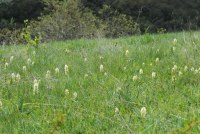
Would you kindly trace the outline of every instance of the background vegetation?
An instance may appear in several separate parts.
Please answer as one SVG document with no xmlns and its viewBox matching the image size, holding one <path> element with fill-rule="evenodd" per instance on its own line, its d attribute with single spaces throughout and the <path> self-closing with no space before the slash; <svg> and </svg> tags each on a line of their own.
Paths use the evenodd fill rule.
<svg viewBox="0 0 200 134">
<path fill-rule="evenodd" d="M 200 2 L 197 0 L 192 0 L 188 1 L 182 0 L 111 0 L 103 0 L 56 0 L 4 0 L 0 2 L 0 43 L 16 43 L 16 41 L 21 42 L 19 37 L 24 20 L 28 19 L 32 28 L 32 36 L 39 35 L 43 37 L 43 41 L 47 41 L 51 39 L 61 40 L 79 38 L 108 37 L 117 37 L 150 32 L 158 32 L 188 30 L 196 30 L 200 25 Z"/>
</svg>

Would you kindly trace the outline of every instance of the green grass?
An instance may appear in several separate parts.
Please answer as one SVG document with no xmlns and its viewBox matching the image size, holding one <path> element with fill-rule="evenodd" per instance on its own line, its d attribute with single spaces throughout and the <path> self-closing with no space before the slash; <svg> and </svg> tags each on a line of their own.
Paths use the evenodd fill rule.
<svg viewBox="0 0 200 134">
<path fill-rule="evenodd" d="M 75 41 L 55 42 L 40 46 L 39 49 L 26 49 L 24 45 L 12 46 L 0 46 L 0 100 L 2 104 L 0 111 L 0 133 L 72 133 L 142 133 L 146 134 L 159 133 L 200 133 L 200 36 L 200 32 L 187 33 L 183 32 L 181 33 L 175 33 L 155 35 L 146 35 L 126 38 L 114 39 L 79 40 Z M 39 87 L 39 92 L 34 95 L 33 83 L 34 79 L 40 80 Z M 12 73 L 19 73 L 21 77 L 19 82 L 10 79 Z M 142 117 L 140 111 L 143 106 L 147 109 L 146 116 Z M 64 71 L 65 64 L 69 66 L 69 72 L 65 76 Z M 46 78 L 47 69 L 51 71 L 51 78 Z M 156 77 L 152 79 L 152 72 L 156 72 Z M 32 64 L 28 65 L 27 61 L 30 57 Z M 178 67 L 173 73 L 172 70 L 174 65 Z M 144 74 L 139 74 L 139 69 L 143 69 Z M 59 68 L 59 73 L 55 74 L 55 68 Z M 104 67 L 102 72 L 100 72 L 100 64 Z M 173 45 L 174 38 L 177 38 L 177 43 Z M 14 56 L 13 61 L 10 63 L 10 56 Z M 133 76 L 138 76 L 137 80 L 133 81 Z M 27 71 L 23 71 L 23 66 L 27 67 Z M 10 65 L 5 69 L 6 62 Z M 189 67 L 187 71 L 184 70 L 185 66 Z M 128 55 L 124 55 L 127 50 L 129 51 Z M 74 93 L 77 93 L 77 98 L 74 97 Z M 159 62 L 156 62 L 156 58 L 159 58 Z M 69 94 L 65 93 L 67 88 Z M 173 76 L 176 80 L 172 81 Z M 182 72 L 182 76 L 178 74 Z M 175 51 L 172 50 L 175 46 Z M 116 111 L 118 107 L 119 111 Z"/>
</svg>

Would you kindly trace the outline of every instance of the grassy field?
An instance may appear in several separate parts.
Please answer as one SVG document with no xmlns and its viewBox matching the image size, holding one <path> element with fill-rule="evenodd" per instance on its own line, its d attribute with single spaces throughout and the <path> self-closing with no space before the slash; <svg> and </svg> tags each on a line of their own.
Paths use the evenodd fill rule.
<svg viewBox="0 0 200 134">
<path fill-rule="evenodd" d="M 6 133 L 10 134 L 15 133 L 31 133 L 35 134 L 44 133 L 67 133 L 72 134 L 81 133 L 117 133 L 121 134 L 130 133 L 142 133 L 146 134 L 159 133 L 200 133 L 200 32 L 196 32 L 188 33 L 182 32 L 177 33 L 154 35 L 146 35 L 126 38 L 114 39 L 79 40 L 75 41 L 55 42 L 43 45 L 36 49 L 32 48 L 28 49 L 24 45 L 10 46 L 0 46 L 0 133 Z"/>
</svg>

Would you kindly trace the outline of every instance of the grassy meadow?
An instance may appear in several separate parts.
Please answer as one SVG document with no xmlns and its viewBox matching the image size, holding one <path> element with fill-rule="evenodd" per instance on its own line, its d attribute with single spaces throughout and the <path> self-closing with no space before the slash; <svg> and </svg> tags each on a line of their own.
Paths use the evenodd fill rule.
<svg viewBox="0 0 200 134">
<path fill-rule="evenodd" d="M 115 39 L 103 39 L 87 40 L 85 39 L 61 42 L 53 42 L 41 45 L 38 49 L 34 48 L 27 49 L 25 45 L 4 46 L 0 46 L 0 133 L 16 134 L 27 133 L 39 134 L 40 133 L 61 133 L 65 134 L 102 133 L 114 134 L 139 133 L 147 134 L 160 133 L 200 133 L 200 32 L 182 32 L 175 33 L 152 35 L 147 35 Z"/>
</svg>

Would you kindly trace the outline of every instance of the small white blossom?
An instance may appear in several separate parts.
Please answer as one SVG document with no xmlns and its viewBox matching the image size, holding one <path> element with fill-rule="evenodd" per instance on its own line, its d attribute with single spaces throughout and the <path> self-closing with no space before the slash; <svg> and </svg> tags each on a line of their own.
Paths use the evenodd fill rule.
<svg viewBox="0 0 200 134">
<path fill-rule="evenodd" d="M 65 75 L 67 75 L 69 71 L 69 69 L 68 65 L 65 65 L 64 67 Z"/>
<path fill-rule="evenodd" d="M 74 92 L 73 95 L 74 99 L 76 99 L 78 95 L 77 92 Z"/>
<path fill-rule="evenodd" d="M 119 113 L 119 110 L 116 106 L 115 109 L 115 113 Z"/>
<path fill-rule="evenodd" d="M 188 69 L 188 67 L 186 65 L 184 68 L 185 73 Z"/>
<path fill-rule="evenodd" d="M 175 51 L 176 49 L 176 47 L 172 47 L 172 50 Z"/>
<path fill-rule="evenodd" d="M 178 39 L 174 38 L 173 43 L 173 45 L 176 45 L 177 44 L 177 40 Z"/>
<path fill-rule="evenodd" d="M 129 50 L 127 50 L 126 49 L 125 56 L 128 56 L 129 54 Z"/>
<path fill-rule="evenodd" d="M 180 70 L 178 74 L 180 76 L 183 74 Z"/>
<path fill-rule="evenodd" d="M 11 64 L 14 58 L 14 56 L 11 56 L 10 58 L 10 62 Z"/>
<path fill-rule="evenodd" d="M 155 62 L 158 63 L 159 62 L 159 58 L 156 58 Z"/>
<path fill-rule="evenodd" d="M 15 82 L 15 77 L 16 77 L 14 73 L 13 74 L 12 72 L 11 77 L 12 82 Z"/>
<path fill-rule="evenodd" d="M 59 68 L 55 68 L 55 73 L 58 74 L 59 74 L 60 71 Z"/>
<path fill-rule="evenodd" d="M 84 78 L 87 78 L 88 76 L 88 74 L 86 74 L 85 73 Z"/>
<path fill-rule="evenodd" d="M 104 71 L 104 67 L 101 63 L 100 68 L 100 72 L 103 72 Z"/>
<path fill-rule="evenodd" d="M 84 58 L 84 61 L 87 62 L 89 60 L 86 58 Z"/>
<path fill-rule="evenodd" d="M 195 69 L 194 73 L 197 74 L 199 73 L 199 70 L 197 69 Z"/>
<path fill-rule="evenodd" d="M 18 74 L 14 77 L 16 77 L 16 82 L 19 82 L 21 78 L 20 74 Z"/>
<path fill-rule="evenodd" d="M 27 67 L 25 66 L 22 67 L 23 72 L 26 72 L 27 71 Z"/>
<path fill-rule="evenodd" d="M 51 77 L 51 73 L 49 69 L 46 74 L 46 78 L 49 79 Z"/>
<path fill-rule="evenodd" d="M 152 78 L 155 78 L 156 76 L 156 72 L 152 72 Z"/>
<path fill-rule="evenodd" d="M 195 70 L 193 66 L 191 69 L 192 72 Z"/>
<path fill-rule="evenodd" d="M 5 64 L 5 68 L 6 70 L 9 64 L 6 62 Z"/>
<path fill-rule="evenodd" d="M 141 115 L 141 117 L 145 118 L 147 113 L 147 111 L 145 107 L 142 107 L 140 111 Z"/>
<path fill-rule="evenodd" d="M 138 77 L 136 74 L 135 76 L 133 76 L 132 80 L 135 81 L 139 78 Z"/>
<path fill-rule="evenodd" d="M 172 68 L 172 73 L 175 73 L 176 72 L 178 68 L 177 65 L 173 65 L 175 66 Z"/>
<path fill-rule="evenodd" d="M 142 68 L 141 70 L 140 68 L 139 73 L 141 75 L 144 73 Z"/>
<path fill-rule="evenodd" d="M 65 89 L 65 95 L 68 96 L 69 94 L 69 90 L 67 89 Z"/>
<path fill-rule="evenodd" d="M 27 64 L 30 65 L 31 63 L 31 59 L 29 57 L 27 60 Z"/>
<path fill-rule="evenodd" d="M 0 101 L 0 109 L 4 108 L 3 107 L 3 104 L 1 100 Z"/>
<path fill-rule="evenodd" d="M 39 90 L 39 86 L 40 80 L 36 80 L 36 78 L 33 83 L 33 92 L 34 96 L 36 94 L 38 94 Z"/>
<path fill-rule="evenodd" d="M 107 76 L 107 72 L 105 72 L 104 75 Z"/>
<path fill-rule="evenodd" d="M 30 63 L 33 65 L 36 63 L 34 62 Z"/>
</svg>

